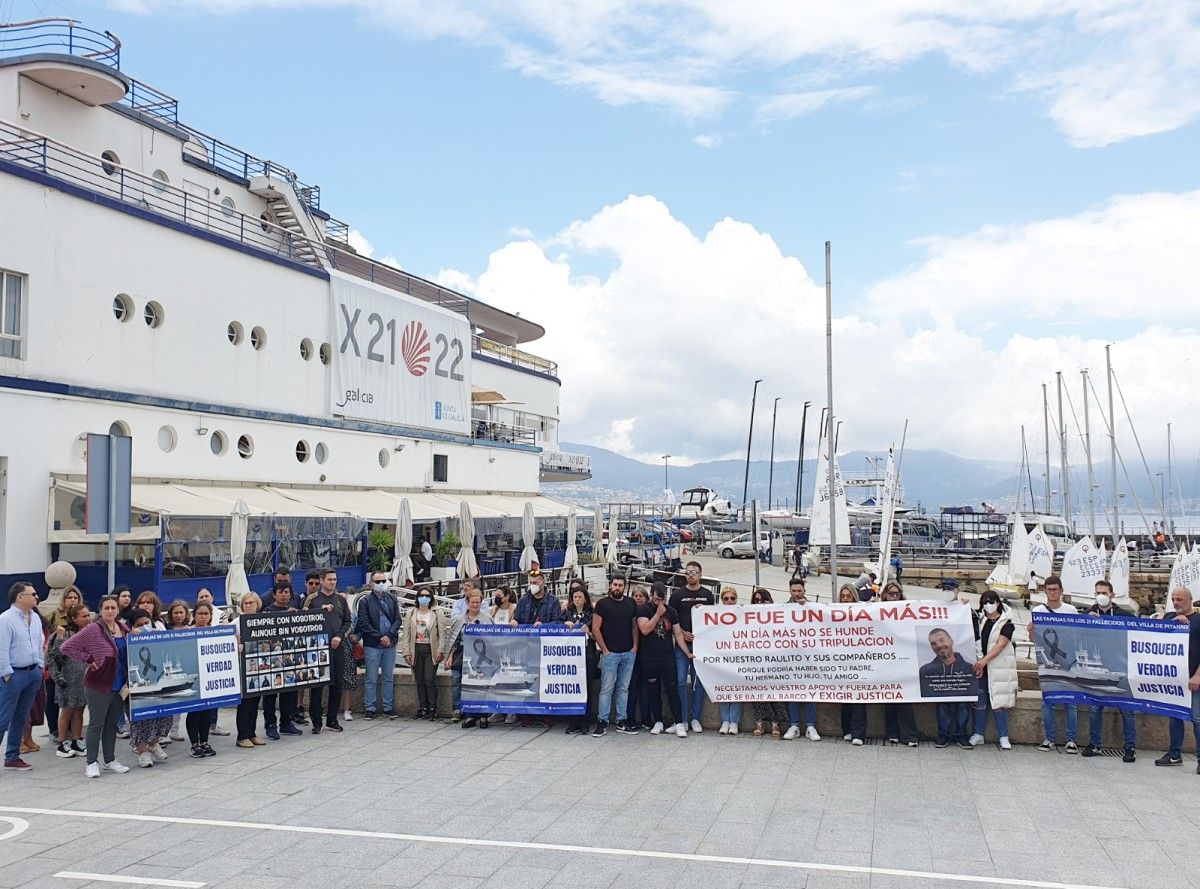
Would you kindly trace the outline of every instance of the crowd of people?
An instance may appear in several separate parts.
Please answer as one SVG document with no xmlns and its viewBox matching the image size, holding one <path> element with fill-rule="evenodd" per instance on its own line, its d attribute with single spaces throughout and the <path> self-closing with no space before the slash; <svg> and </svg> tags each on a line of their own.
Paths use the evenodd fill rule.
<svg viewBox="0 0 1200 889">
<path fill-rule="evenodd" d="M 136 595 L 122 587 L 103 597 L 94 616 L 77 588 L 68 588 L 48 614 L 41 610 L 33 585 L 18 582 L 9 590 L 9 608 L 0 615 L 0 728 L 6 740 L 5 769 L 32 769 L 24 757 L 39 750 L 31 729 L 44 723 L 58 758 L 84 757 L 86 776 L 130 770 L 117 758 L 117 739 L 127 739 L 135 764 L 146 769 L 167 760 L 167 745 L 187 739 L 194 759 L 216 756 L 211 736 L 230 734 L 219 726 L 217 710 L 196 710 L 179 716 L 128 721 L 127 648 L 132 637 L 147 630 L 172 631 L 240 620 L 242 616 L 306 610 L 322 612 L 331 658 L 328 682 L 243 698 L 236 711 L 236 747 L 249 750 L 304 732 L 343 731 L 363 666 L 363 719 L 399 719 L 394 692 L 397 659 L 411 669 L 417 697 L 414 719 L 439 719 L 438 671 L 450 673 L 451 717 L 465 729 L 486 729 L 497 716 L 461 713 L 464 631 L 468 624 L 559 625 L 585 631 L 588 713 L 565 720 L 566 734 L 673 734 L 681 738 L 704 731 L 701 719 L 706 693 L 694 664 L 692 611 L 699 605 L 741 606 L 736 588 L 704 585 L 700 563 L 686 563 L 681 586 L 632 584 L 617 574 L 595 601 L 582 579 L 570 580 L 562 603 L 534 567 L 523 595 L 501 586 L 487 599 L 470 579 L 448 612 L 434 605 L 432 592 L 411 587 L 398 597 L 386 573 L 372 573 L 368 590 L 354 599 L 337 589 L 336 571 L 309 571 L 303 593 L 294 591 L 286 572 L 281 572 L 266 599 L 252 592 L 239 597 L 235 614 L 214 606 L 211 593 L 202 589 L 192 604 L 178 599 L 164 606 L 152 590 Z M 936 746 L 971 749 L 984 743 L 988 719 L 994 723 L 1000 749 L 1010 750 L 1009 717 L 1018 693 L 1013 611 L 990 589 L 972 611 L 977 651 L 973 663 L 963 659 L 944 630 L 932 631 L 929 642 L 936 659 L 921 669 L 949 674 L 972 670 L 980 682 L 977 702 L 836 704 L 843 740 L 859 747 L 867 741 L 868 707 L 881 707 L 886 744 L 918 747 L 917 706 L 936 710 Z M 751 702 L 754 737 L 820 742 L 815 703 Z M 1089 707 L 1089 743 L 1078 747 L 1078 707 L 1044 703 L 1045 751 L 1099 755 L 1105 707 Z M 1164 618 L 1189 625 L 1189 685 L 1194 736 L 1200 750 L 1200 616 L 1188 589 L 1171 591 L 1172 609 Z M 1076 613 L 1064 599 L 1061 580 L 1054 575 L 1045 580 L 1046 603 L 1034 612 Z M 719 703 L 720 735 L 738 735 L 742 728 L 744 704 Z M 1100 580 L 1090 614 L 1101 620 L 1125 615 L 1112 603 L 1112 587 Z M 1155 765 L 1181 765 L 1185 720 L 1170 720 L 1170 749 Z M 1121 709 L 1124 762 L 1136 761 L 1136 719 Z M 789 581 L 788 603 L 808 605 L 806 580 L 797 574 Z M 554 726 L 547 715 L 509 713 L 507 724 Z M 886 602 L 906 599 L 900 582 L 885 583 L 873 598 Z M 837 602 L 860 603 L 862 588 L 849 582 L 838 589 Z M 942 581 L 943 600 L 962 600 L 956 580 Z M 774 603 L 770 590 L 754 588 L 750 605 Z M 1064 710 L 1065 739 L 1058 731 L 1056 715 Z"/>
</svg>

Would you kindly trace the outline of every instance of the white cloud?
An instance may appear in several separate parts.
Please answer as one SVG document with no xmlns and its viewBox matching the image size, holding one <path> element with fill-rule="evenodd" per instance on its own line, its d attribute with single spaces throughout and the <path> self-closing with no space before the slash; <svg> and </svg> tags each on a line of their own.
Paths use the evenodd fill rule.
<svg viewBox="0 0 1200 889">
<path fill-rule="evenodd" d="M 1008 226 L 986 226 L 964 237 L 933 237 L 919 242 L 928 253 L 923 263 L 871 286 L 867 294 L 872 310 L 893 318 L 919 316 L 974 325 L 1004 316 L 1015 309 L 1032 326 L 1062 324 L 1085 330 L 1097 322 L 1173 320 L 1177 322 L 1200 317 L 1194 283 L 1200 279 L 1200 191 L 1180 194 L 1156 193 L 1114 197 L 1104 204 L 1069 217 Z"/>
<path fill-rule="evenodd" d="M 351 228 L 347 238 L 347 243 L 355 252 L 364 257 L 371 258 L 374 252 L 374 247 L 367 237 L 359 230 Z"/>
<path fill-rule="evenodd" d="M 722 141 L 722 137 L 718 134 L 705 133 L 701 133 L 694 136 L 691 141 L 694 145 L 707 150 L 711 150 L 719 147 Z"/>
<path fill-rule="evenodd" d="M 144 12 L 181 7 L 228 13 L 247 8 L 347 7 L 416 39 L 452 38 L 497 50 L 508 67 L 563 85 L 586 89 L 610 104 L 641 102 L 670 108 L 691 119 L 716 115 L 739 96 L 738 79 L 748 73 L 786 81 L 806 78 L 837 92 L 836 82 L 935 56 L 970 74 L 999 74 L 1017 93 L 1032 94 L 1074 144 L 1091 147 L 1174 129 L 1200 117 L 1200 5 L 1193 0 L 983 0 L 967 3 L 938 0 L 863 0 L 836 4 L 780 3 L 776 0 L 660 0 L 652 4 L 629 0 L 211 0 L 109 0 L 115 5 Z M 893 104 L 895 97 L 878 97 L 879 109 Z"/>
<path fill-rule="evenodd" d="M 532 348 L 560 363 L 563 435 L 635 456 L 668 453 L 695 460 L 743 454 L 751 381 L 761 376 L 760 407 L 780 395 L 779 440 L 795 439 L 803 400 L 824 403 L 824 290 L 796 258 L 785 256 L 771 237 L 742 222 L 724 218 L 705 233 L 693 233 L 654 197 L 632 196 L 562 230 L 553 240 L 554 255 L 529 240 L 511 243 L 494 252 L 479 278 L 444 271 L 438 279 L 544 323 L 548 334 Z M 1077 389 L 1080 366 L 1103 367 L 1103 342 L 1115 342 L 1113 358 L 1144 440 L 1171 418 L 1181 441 L 1200 436 L 1200 390 L 1180 382 L 1196 378 L 1200 333 L 1177 324 L 1197 313 L 1180 314 L 1196 275 L 1153 281 L 1161 322 L 1146 324 L 1145 297 L 1130 293 L 1123 315 L 1116 304 L 1088 331 L 1055 335 L 1046 328 L 1038 306 L 1021 296 L 1029 269 L 1053 263 L 1053 248 L 1030 246 L 1026 262 L 984 265 L 991 291 L 1013 295 L 978 315 L 957 310 L 977 292 L 938 289 L 941 301 L 914 315 L 873 311 L 874 320 L 848 313 L 835 318 L 836 405 L 845 419 L 841 448 L 880 447 L 897 440 L 905 418 L 910 420 L 909 445 L 1001 459 L 1016 459 L 1020 424 L 1040 429 L 1041 385 L 1061 369 Z M 1141 255 L 1146 243 L 1130 244 L 1118 235 L 1091 239 L 1091 263 L 1081 254 L 1071 266 L 1077 293 L 1103 293 L 1112 274 L 1111 251 L 1134 268 L 1160 257 Z M 601 279 L 573 275 L 573 260 L 598 254 L 613 260 L 613 271 Z M 1136 212 L 1144 216 L 1171 212 L 1170 196 L 1146 196 Z M 1011 333 L 993 342 L 982 334 L 983 322 L 1001 316 Z M 911 271 L 878 286 L 900 287 Z M 970 282 L 970 264 L 955 281 Z M 835 290 L 836 303 L 849 301 Z"/>
<path fill-rule="evenodd" d="M 760 102 L 757 111 L 757 119 L 764 123 L 808 115 L 830 104 L 849 102 L 869 96 L 877 91 L 877 87 L 868 85 L 833 89 L 788 93 L 770 97 Z"/>
</svg>

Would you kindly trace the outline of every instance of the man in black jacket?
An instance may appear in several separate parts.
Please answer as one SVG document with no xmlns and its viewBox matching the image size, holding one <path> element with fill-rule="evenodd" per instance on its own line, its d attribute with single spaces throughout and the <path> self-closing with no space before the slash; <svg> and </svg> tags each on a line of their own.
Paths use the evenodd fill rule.
<svg viewBox="0 0 1200 889">
<path fill-rule="evenodd" d="M 343 730 L 337 719 L 342 690 L 342 676 L 344 652 L 342 648 L 351 629 L 352 620 L 348 601 L 337 592 L 337 572 L 333 569 L 326 569 L 322 572 L 320 588 L 317 593 L 308 596 L 305 601 L 305 610 L 322 610 L 325 615 L 325 629 L 330 641 L 330 680 L 328 684 L 311 686 L 309 710 L 312 721 L 312 734 L 319 734 L 322 730 L 322 717 L 325 716 L 325 727 L 338 733 Z"/>
<path fill-rule="evenodd" d="M 293 690 L 263 696 L 263 706 L 265 733 L 270 740 L 279 740 L 280 735 L 299 735 L 303 733 L 293 723 L 297 707 L 297 692 Z M 262 609 L 262 614 L 284 613 L 296 611 L 292 606 L 292 589 L 290 583 L 285 582 L 276 585 L 272 595 L 272 601 Z M 278 702 L 279 718 L 278 724 L 276 717 L 276 706 Z"/>
<path fill-rule="evenodd" d="M 383 714 L 391 719 L 398 718 L 394 706 L 394 673 L 396 657 L 396 643 L 400 627 L 400 606 L 390 587 L 388 576 L 383 572 L 373 572 L 371 578 L 371 593 L 359 600 L 354 633 L 362 642 L 365 665 L 364 718 L 368 720 L 376 718 L 377 679 L 382 682 L 382 698 Z"/>
</svg>

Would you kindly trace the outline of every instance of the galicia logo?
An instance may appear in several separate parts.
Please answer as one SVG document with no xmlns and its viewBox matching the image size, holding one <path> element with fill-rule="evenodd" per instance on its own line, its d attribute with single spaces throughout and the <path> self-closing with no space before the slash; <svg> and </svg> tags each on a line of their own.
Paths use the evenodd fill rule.
<svg viewBox="0 0 1200 889">
<path fill-rule="evenodd" d="M 437 421 L 442 419 L 442 401 L 435 401 L 434 408 L 434 417 Z"/>
<path fill-rule="evenodd" d="M 413 320 L 405 328 L 402 335 L 401 352 L 404 363 L 409 372 L 416 377 L 421 377 L 427 372 L 430 360 L 431 348 L 427 331 L 421 323 Z"/>
</svg>

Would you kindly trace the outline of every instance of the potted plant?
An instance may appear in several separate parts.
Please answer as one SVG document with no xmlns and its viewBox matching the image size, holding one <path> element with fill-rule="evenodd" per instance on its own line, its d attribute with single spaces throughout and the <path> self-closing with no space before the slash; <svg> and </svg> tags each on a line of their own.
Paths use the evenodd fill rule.
<svg viewBox="0 0 1200 889">
<path fill-rule="evenodd" d="M 447 532 L 438 539 L 433 548 L 433 560 L 435 566 L 431 568 L 431 580 L 438 581 L 450 581 L 455 579 L 456 569 L 456 555 L 462 545 L 460 538 L 453 532 Z"/>
<path fill-rule="evenodd" d="M 368 576 L 376 572 L 389 572 L 394 554 L 395 540 L 394 535 L 386 528 L 373 528 L 368 535 L 368 556 L 367 560 Z"/>
</svg>

